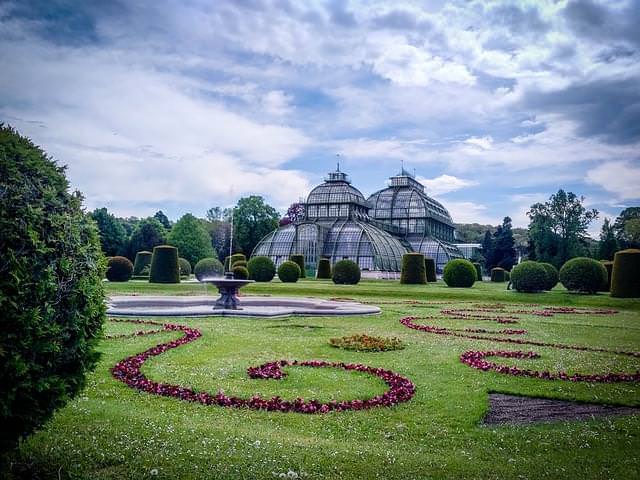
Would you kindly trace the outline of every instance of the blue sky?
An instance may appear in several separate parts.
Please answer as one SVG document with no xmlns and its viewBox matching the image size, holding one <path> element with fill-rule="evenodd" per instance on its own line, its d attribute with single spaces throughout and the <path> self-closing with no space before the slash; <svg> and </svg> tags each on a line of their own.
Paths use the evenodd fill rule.
<svg viewBox="0 0 640 480">
<path fill-rule="evenodd" d="M 147 216 L 160 208 L 174 219 L 187 212 L 202 216 L 209 206 L 231 206 L 241 195 L 260 194 L 281 211 L 308 192 L 335 164 L 337 155 L 356 186 L 367 195 L 384 186 L 387 178 L 399 170 L 401 161 L 426 185 L 428 192 L 444 204 L 457 222 L 497 223 L 508 214 L 517 226 L 527 226 L 526 209 L 563 187 L 585 197 L 585 204 L 601 211 L 601 219 L 590 227 L 596 233 L 603 217 L 615 217 L 623 207 L 640 205 L 640 1 L 425 2 L 248 0 L 156 1 L 147 2 L 41 1 L 0 2 L 0 119 L 26 134 L 67 167 L 73 187 L 83 191 L 88 209 L 104 205 L 119 215 Z"/>
</svg>

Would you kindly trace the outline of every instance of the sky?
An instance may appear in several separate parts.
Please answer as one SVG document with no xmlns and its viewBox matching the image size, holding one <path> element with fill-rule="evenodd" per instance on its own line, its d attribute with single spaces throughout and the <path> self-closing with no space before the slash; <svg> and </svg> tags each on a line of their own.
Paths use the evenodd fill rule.
<svg viewBox="0 0 640 480">
<path fill-rule="evenodd" d="M 339 162 L 365 196 L 385 187 L 388 178 L 403 168 L 414 172 L 429 194 L 443 203 L 457 223 L 497 224 L 510 215 L 515 226 L 527 226 L 527 208 L 563 188 L 585 197 L 585 204 L 602 212 L 589 231 L 596 236 L 604 217 L 615 218 L 624 207 L 640 205 L 640 0 L 500 1 L 295 1 L 291 0 L 13 1 L 0 0 L 0 119 L 27 135 L 66 168 L 72 187 L 83 192 L 87 209 L 105 206 L 119 216 L 147 216 L 161 209 L 173 220 L 188 212 L 202 217 L 210 206 L 231 206 L 242 196 L 261 195 L 281 212 L 308 193 Z"/>
</svg>

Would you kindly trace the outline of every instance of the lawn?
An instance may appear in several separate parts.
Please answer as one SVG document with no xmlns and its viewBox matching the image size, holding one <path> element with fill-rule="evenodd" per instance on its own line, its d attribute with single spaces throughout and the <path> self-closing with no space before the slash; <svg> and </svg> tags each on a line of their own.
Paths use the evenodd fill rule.
<svg viewBox="0 0 640 480">
<path fill-rule="evenodd" d="M 102 358 L 84 393 L 62 410 L 40 431 L 23 443 L 16 459 L 27 472 L 53 478 L 282 478 L 468 478 L 637 478 L 640 474 L 640 415 L 583 421 L 517 426 L 486 427 L 480 423 L 488 405 L 488 391 L 631 406 L 640 406 L 640 383 L 626 382 L 608 384 L 527 378 L 477 370 L 460 362 L 459 355 L 468 350 L 534 350 L 542 355 L 538 360 L 492 359 L 497 362 L 530 369 L 598 374 L 640 371 L 640 358 L 602 352 L 587 352 L 440 335 L 409 329 L 398 322 L 405 316 L 435 316 L 414 322 L 453 329 L 476 328 L 499 330 L 506 327 L 528 330 L 521 338 L 541 342 L 590 346 L 614 350 L 640 351 L 640 301 L 571 294 L 559 288 L 544 294 L 520 294 L 505 290 L 505 284 L 478 283 L 471 289 L 449 289 L 441 283 L 424 286 L 403 286 L 391 281 L 364 281 L 356 286 L 336 286 L 328 282 L 308 280 L 292 284 L 273 283 L 249 285 L 242 292 L 248 294 L 346 297 L 381 305 L 382 315 L 354 317 L 297 317 L 286 319 L 199 318 L 155 319 L 197 328 L 203 337 L 148 360 L 141 369 L 150 379 L 188 386 L 197 391 L 218 392 L 248 398 L 252 395 L 313 398 L 320 401 L 364 399 L 383 393 L 388 387 L 378 378 L 363 373 L 327 368 L 287 367 L 285 379 L 249 379 L 246 368 L 279 359 L 359 363 L 391 370 L 411 380 L 417 386 L 414 398 L 397 406 L 311 415 L 208 406 L 141 393 L 114 379 L 109 371 L 118 361 L 161 343 L 182 337 L 180 332 L 162 332 L 144 336 L 104 339 L 101 344 Z M 441 308 L 469 308 L 474 303 L 520 304 L 517 325 L 502 325 L 479 320 L 442 318 Z M 367 353 L 331 348 L 329 338 L 360 333 L 398 337 L 407 345 L 403 350 Z M 152 285 L 141 281 L 106 285 L 110 294 L 157 294 L 188 295 L 214 292 L 198 284 Z M 533 315 L 532 304 L 615 309 L 617 314 L 561 314 L 545 317 Z M 104 333 L 113 337 L 156 327 L 107 322 Z M 437 301 L 441 305 L 410 305 L 406 300 Z"/>
</svg>

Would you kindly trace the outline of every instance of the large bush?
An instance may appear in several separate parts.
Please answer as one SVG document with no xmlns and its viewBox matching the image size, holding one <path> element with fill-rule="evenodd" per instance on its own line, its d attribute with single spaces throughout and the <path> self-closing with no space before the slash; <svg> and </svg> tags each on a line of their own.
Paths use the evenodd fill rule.
<svg viewBox="0 0 640 480">
<path fill-rule="evenodd" d="M 280 281 L 286 283 L 292 283 L 296 282 L 300 277 L 300 268 L 297 263 L 290 261 L 284 261 L 279 267 L 277 271 Z"/>
<path fill-rule="evenodd" d="M 206 278 L 213 277 L 217 277 L 223 275 L 224 271 L 224 268 L 221 262 L 216 258 L 211 257 L 200 260 L 195 266 L 193 271 L 197 279 L 201 281 Z"/>
<path fill-rule="evenodd" d="M 636 298 L 640 297 L 640 249 L 628 249 L 620 251 L 615 254 L 611 283 L 611 296 L 616 297 Z"/>
<path fill-rule="evenodd" d="M 435 261 L 434 259 L 429 257 L 425 257 L 425 267 L 427 282 L 431 283 L 432 282 L 437 282 L 436 267 Z"/>
<path fill-rule="evenodd" d="M 300 278 L 304 278 L 306 277 L 305 266 L 305 262 L 304 255 L 300 254 L 294 254 L 290 255 L 289 260 L 295 262 L 300 267 L 301 275 L 300 273 Z"/>
<path fill-rule="evenodd" d="M 361 278 L 361 272 L 357 263 L 347 259 L 337 261 L 334 266 L 332 279 L 335 284 L 358 284 Z"/>
<path fill-rule="evenodd" d="M 82 196 L 78 193 L 70 193 L 63 169 L 47 157 L 43 151 L 9 127 L 0 125 L 0 309 L 1 315 L 0 352 L 0 456 L 14 447 L 19 439 L 31 433 L 84 388 L 86 374 L 94 368 L 98 358 L 96 349 L 105 316 L 103 281 L 106 263 L 101 251 L 96 227 L 82 209 Z"/>
<path fill-rule="evenodd" d="M 316 277 L 319 279 L 331 279 L 331 264 L 329 258 L 320 258 L 318 262 L 317 273 Z"/>
<path fill-rule="evenodd" d="M 167 237 L 167 243 L 176 247 L 180 253 L 180 256 L 186 259 L 191 265 L 195 265 L 199 261 L 204 258 L 212 257 L 216 254 L 211 244 L 211 238 L 202 221 L 191 214 L 187 213 L 181 217 L 171 229 Z"/>
<path fill-rule="evenodd" d="M 233 275 L 235 279 L 248 279 L 249 277 L 249 273 L 248 269 L 244 266 L 242 266 L 235 264 L 232 270 Z"/>
<path fill-rule="evenodd" d="M 543 291 L 549 283 L 549 279 L 547 271 L 543 265 L 537 262 L 531 261 L 525 261 L 513 267 L 513 268 L 510 274 L 510 279 L 512 283 L 512 286 L 516 291 L 530 293 Z"/>
<path fill-rule="evenodd" d="M 507 281 L 508 277 L 508 272 L 502 268 L 501 267 L 497 267 L 492 269 L 491 270 L 491 282 L 503 282 Z"/>
<path fill-rule="evenodd" d="M 547 291 L 552 290 L 557 284 L 559 280 L 559 273 L 555 266 L 549 263 L 543 263 L 545 262 L 539 264 L 545 269 L 546 275 L 546 280 L 545 285 L 543 289 Z"/>
<path fill-rule="evenodd" d="M 607 284 L 602 286 L 602 291 L 609 292 L 611 289 L 611 285 L 613 269 L 614 262 L 612 261 L 601 261 L 601 262 L 607 271 Z"/>
<path fill-rule="evenodd" d="M 247 265 L 247 267 L 249 274 L 249 278 L 259 282 L 270 282 L 274 278 L 276 271 L 275 265 L 269 257 L 263 256 L 256 256 L 251 258 Z"/>
<path fill-rule="evenodd" d="M 107 263 L 106 277 L 109 281 L 116 282 L 126 282 L 131 279 L 133 269 L 133 265 L 128 258 L 120 256 L 109 257 Z"/>
<path fill-rule="evenodd" d="M 180 257 L 178 258 L 180 275 L 188 278 L 191 274 L 192 272 L 192 268 L 190 263 L 186 258 Z"/>
<path fill-rule="evenodd" d="M 473 265 L 476 270 L 477 281 L 482 281 L 482 268 L 480 263 L 474 262 Z"/>
<path fill-rule="evenodd" d="M 465 288 L 472 287 L 475 282 L 477 277 L 477 273 L 475 268 L 469 260 L 461 259 L 455 259 L 449 261 L 445 266 L 443 274 L 443 279 L 449 287 L 458 287 Z"/>
<path fill-rule="evenodd" d="M 568 261 L 561 267 L 559 275 L 560 281 L 568 290 L 589 293 L 597 293 L 607 281 L 607 275 L 606 268 L 599 262 L 593 259 L 584 257 L 577 257 Z"/>
<path fill-rule="evenodd" d="M 176 247 L 167 245 L 163 245 L 155 247 L 154 246 L 149 278 L 149 282 L 154 283 L 180 283 L 180 273 L 178 257 L 178 251 Z"/>
<path fill-rule="evenodd" d="M 143 270 L 145 270 L 145 267 L 150 267 L 152 255 L 152 253 L 148 251 L 141 251 L 136 253 L 134 265 L 133 270 L 133 275 L 138 276 L 143 275 Z"/>
<path fill-rule="evenodd" d="M 427 282 L 426 276 L 425 259 L 423 254 L 414 252 L 403 254 L 400 281 L 401 284 L 426 284 Z"/>
</svg>

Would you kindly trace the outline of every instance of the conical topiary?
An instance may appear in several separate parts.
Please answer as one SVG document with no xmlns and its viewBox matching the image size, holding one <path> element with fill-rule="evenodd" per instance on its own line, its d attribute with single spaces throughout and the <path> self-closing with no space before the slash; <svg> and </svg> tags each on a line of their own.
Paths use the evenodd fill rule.
<svg viewBox="0 0 640 480">
<path fill-rule="evenodd" d="M 318 262 L 317 274 L 316 278 L 321 279 L 331 279 L 332 277 L 330 260 L 327 258 L 321 258 Z"/>
<path fill-rule="evenodd" d="M 640 298 L 640 249 L 628 249 L 620 251 L 615 254 L 611 282 L 611 296 L 625 298 Z"/>
<path fill-rule="evenodd" d="M 425 261 L 424 255 L 416 252 L 403 254 L 402 260 L 402 264 L 400 280 L 401 284 L 427 284 Z"/>
<path fill-rule="evenodd" d="M 507 279 L 507 271 L 502 268 L 498 267 L 491 269 L 491 282 L 505 282 Z"/>
<path fill-rule="evenodd" d="M 613 261 L 603 260 L 605 261 L 601 261 L 601 262 L 607 271 L 607 284 L 602 286 L 602 291 L 606 291 L 607 292 L 611 290 L 611 286 L 612 274 L 614 262 Z"/>
<path fill-rule="evenodd" d="M 300 278 L 304 278 L 306 277 L 305 266 L 305 262 L 304 255 L 300 254 L 294 254 L 290 255 L 289 260 L 299 265 L 300 271 Z"/>
<path fill-rule="evenodd" d="M 425 270 L 427 282 L 431 283 L 433 282 L 437 282 L 436 267 L 434 259 L 429 257 L 425 257 Z"/>
<path fill-rule="evenodd" d="M 145 267 L 150 266 L 152 255 L 152 253 L 148 251 L 141 251 L 136 253 L 133 270 L 133 275 L 138 276 L 143 275 L 143 271 Z"/>
<path fill-rule="evenodd" d="M 175 247 L 167 245 L 155 246 L 153 250 L 149 280 L 150 283 L 180 283 L 180 273 L 178 257 L 178 249 Z"/>
<path fill-rule="evenodd" d="M 477 262 L 473 262 L 473 264 L 476 270 L 477 276 L 477 281 L 482 281 L 482 269 L 481 264 Z"/>
</svg>

